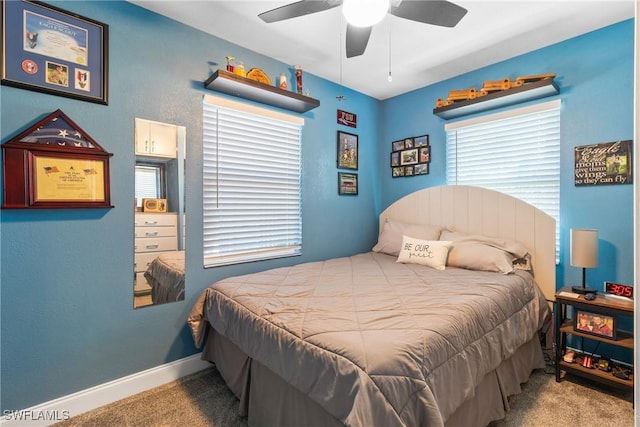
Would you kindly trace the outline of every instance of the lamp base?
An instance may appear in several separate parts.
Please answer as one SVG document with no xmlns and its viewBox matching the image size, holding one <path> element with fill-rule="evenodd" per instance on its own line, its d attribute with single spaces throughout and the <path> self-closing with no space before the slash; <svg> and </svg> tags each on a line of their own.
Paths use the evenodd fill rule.
<svg viewBox="0 0 640 427">
<path fill-rule="evenodd" d="M 595 294 L 597 293 L 597 289 L 587 287 L 577 286 L 572 286 L 572 292 L 579 294 L 584 294 L 591 293 Z"/>
</svg>

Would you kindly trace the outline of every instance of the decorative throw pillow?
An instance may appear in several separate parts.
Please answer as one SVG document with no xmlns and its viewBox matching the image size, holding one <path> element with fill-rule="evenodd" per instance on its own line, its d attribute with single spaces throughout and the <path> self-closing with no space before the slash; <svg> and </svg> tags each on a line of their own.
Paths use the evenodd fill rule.
<svg viewBox="0 0 640 427">
<path fill-rule="evenodd" d="M 377 243 L 372 249 L 372 251 L 398 256 L 402 245 L 402 239 L 404 235 L 426 240 L 438 240 L 442 229 L 441 226 L 412 224 L 386 218 Z"/>
<path fill-rule="evenodd" d="M 450 266 L 475 270 L 499 272 L 506 274 L 513 273 L 516 268 L 513 261 L 519 260 L 523 260 L 523 265 L 517 268 L 526 270 L 528 262 L 528 254 L 526 248 L 518 242 L 511 240 L 492 237 L 476 234 L 470 234 L 445 230 L 441 235 L 441 239 L 445 239 L 452 242 L 452 247 L 446 264 Z"/>
<path fill-rule="evenodd" d="M 507 252 L 487 245 L 471 242 L 463 242 L 453 242 L 447 262 L 449 266 L 474 270 L 500 272 L 504 274 L 514 273 L 513 256 Z"/>
<path fill-rule="evenodd" d="M 402 245 L 397 262 L 402 263 L 418 264 L 428 266 L 438 270 L 444 270 L 447 262 L 447 258 L 451 242 L 435 240 L 426 240 L 418 239 L 406 236 L 403 236 Z"/>
</svg>

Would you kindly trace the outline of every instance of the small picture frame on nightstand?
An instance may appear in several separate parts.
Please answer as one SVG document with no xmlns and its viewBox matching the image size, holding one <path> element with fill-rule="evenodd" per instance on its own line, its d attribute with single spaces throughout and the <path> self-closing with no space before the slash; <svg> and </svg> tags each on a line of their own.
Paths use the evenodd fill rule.
<svg viewBox="0 0 640 427">
<path fill-rule="evenodd" d="M 612 316 L 577 309 L 575 310 L 574 325 L 574 330 L 579 332 L 588 334 L 611 340 L 616 340 L 615 318 Z"/>
</svg>

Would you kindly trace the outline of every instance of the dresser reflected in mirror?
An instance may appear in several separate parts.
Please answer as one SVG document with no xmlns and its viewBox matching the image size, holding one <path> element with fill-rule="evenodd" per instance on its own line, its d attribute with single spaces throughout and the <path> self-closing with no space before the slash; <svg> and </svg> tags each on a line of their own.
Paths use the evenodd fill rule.
<svg viewBox="0 0 640 427">
<path fill-rule="evenodd" d="M 184 180 L 186 127 L 137 118 L 135 118 L 135 187 L 133 295 L 134 308 L 138 308 L 183 300 L 185 289 L 185 219 Z"/>
</svg>

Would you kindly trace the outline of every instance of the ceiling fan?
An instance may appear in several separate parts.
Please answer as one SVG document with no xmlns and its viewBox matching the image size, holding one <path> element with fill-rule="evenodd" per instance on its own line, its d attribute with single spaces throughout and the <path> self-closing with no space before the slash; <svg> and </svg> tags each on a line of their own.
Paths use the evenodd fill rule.
<svg viewBox="0 0 640 427">
<path fill-rule="evenodd" d="M 343 12 L 347 19 L 346 44 L 346 58 L 362 55 L 366 49 L 373 25 L 381 20 L 388 13 L 395 16 L 423 23 L 446 27 L 455 27 L 466 13 L 466 9 L 448 1 L 422 0 L 378 0 L 374 1 L 342 0 L 302 0 L 279 7 L 262 13 L 257 16 L 267 23 L 271 23 L 307 15 L 331 9 L 343 4 Z M 372 12 L 376 7 L 380 7 L 377 19 L 369 23 L 365 22 L 351 22 L 348 12 L 352 12 L 357 19 L 364 16 L 365 12 Z M 352 9 L 362 5 L 366 9 Z"/>
</svg>

